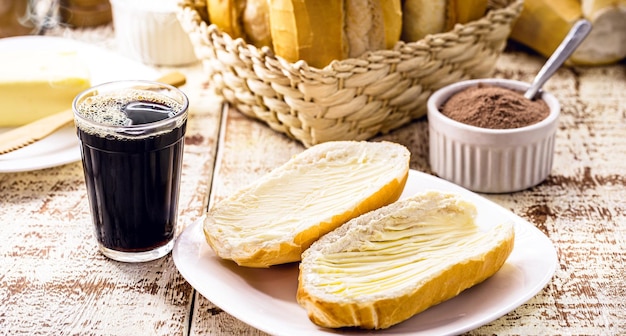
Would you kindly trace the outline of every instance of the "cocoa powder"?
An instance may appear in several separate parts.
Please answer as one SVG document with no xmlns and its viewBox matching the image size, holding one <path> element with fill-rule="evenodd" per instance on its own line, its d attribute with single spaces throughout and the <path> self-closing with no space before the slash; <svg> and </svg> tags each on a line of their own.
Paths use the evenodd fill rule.
<svg viewBox="0 0 626 336">
<path fill-rule="evenodd" d="M 473 87 L 468 88 L 454 95 L 446 101 L 440 110 L 446 116 L 459 122 L 478 127 L 493 129 L 507 129 L 523 127 L 536 123 L 546 118 L 549 114 L 549 106 L 541 99 L 530 100 L 524 97 L 522 93 L 505 88 L 488 85 L 480 84 Z"/>
</svg>

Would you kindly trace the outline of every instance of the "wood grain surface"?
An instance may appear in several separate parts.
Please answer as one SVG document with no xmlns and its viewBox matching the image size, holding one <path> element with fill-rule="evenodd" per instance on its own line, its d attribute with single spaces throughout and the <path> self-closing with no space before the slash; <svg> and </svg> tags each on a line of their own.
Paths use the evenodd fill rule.
<svg viewBox="0 0 626 336">
<path fill-rule="evenodd" d="M 231 316 L 197 293 L 178 273 L 171 256 L 143 264 L 127 264 L 110 261 L 96 251 L 81 165 L 77 162 L 58 167 L 29 172 L 0 174 L 0 335 L 266 335 Z M 474 335 L 626 335 L 626 67 L 623 63 L 610 66 L 587 68 L 561 68 L 545 87 L 560 99 L 562 106 L 553 170 L 548 179 L 536 187 L 520 192 L 485 196 L 537 226 L 555 244 L 559 261 L 556 273 L 547 286 L 525 304 L 496 320 L 467 334 Z M 192 108 L 186 139 L 179 212 L 179 232 L 192 223 L 216 200 L 226 196 L 284 162 L 304 149 L 302 145 L 231 109 L 222 114 L 220 98 L 214 96 L 198 65 L 179 69 L 188 75 L 188 83 L 182 88 L 190 97 Z M 373 139 L 400 142 L 411 150 L 411 168 L 429 173 L 427 119 L 420 119 L 396 131 Z M 497 61 L 495 76 L 530 81 L 544 60 L 523 50 L 511 49 Z M 101 30 L 49 32 L 94 43 L 114 49 L 110 27 Z"/>
</svg>

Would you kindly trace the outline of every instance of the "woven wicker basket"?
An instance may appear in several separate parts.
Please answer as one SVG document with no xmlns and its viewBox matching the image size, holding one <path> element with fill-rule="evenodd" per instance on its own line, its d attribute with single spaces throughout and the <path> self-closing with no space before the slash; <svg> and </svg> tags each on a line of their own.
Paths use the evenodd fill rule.
<svg viewBox="0 0 626 336">
<path fill-rule="evenodd" d="M 392 50 L 379 50 L 367 53 L 361 57 L 335 61 L 322 69 L 310 67 L 303 60 L 292 64 L 273 54 L 270 48 L 258 48 L 240 39 L 233 39 L 215 26 L 207 23 L 205 0 L 181 0 L 178 16 L 185 31 L 189 34 L 197 55 L 202 61 L 210 83 L 225 100 L 245 115 L 264 121 L 273 129 L 300 141 L 306 146 L 334 140 L 364 140 L 397 128 L 425 115 L 427 99 L 435 89 L 463 79 L 487 77 L 492 74 L 496 60 L 504 48 L 514 22 L 522 10 L 524 0 L 506 0 L 490 1 L 489 10 L 485 17 L 464 25 L 457 24 L 452 31 L 429 36 L 419 41 L 410 43 L 398 42 Z"/>
</svg>

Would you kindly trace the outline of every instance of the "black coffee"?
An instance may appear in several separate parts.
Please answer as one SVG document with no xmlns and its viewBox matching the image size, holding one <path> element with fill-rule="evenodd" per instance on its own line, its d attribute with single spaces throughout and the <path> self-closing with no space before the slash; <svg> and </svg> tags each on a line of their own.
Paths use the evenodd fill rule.
<svg viewBox="0 0 626 336">
<path fill-rule="evenodd" d="M 131 125 L 146 124 L 167 119 L 175 114 L 171 107 L 160 102 L 146 101 L 132 101 L 121 107 L 122 112 L 128 117 Z"/>
<path fill-rule="evenodd" d="M 77 133 L 81 143 L 83 159 L 83 166 L 97 238 L 104 247 L 117 251 L 128 252 L 150 251 L 166 244 L 173 239 L 176 227 L 178 190 L 183 151 L 186 122 L 179 122 L 173 129 L 167 128 L 154 134 L 144 135 L 127 127 L 131 131 L 118 133 L 100 130 L 96 127 L 83 126 L 78 122 Z M 142 95 L 140 99 L 108 100 L 99 96 L 97 103 L 90 101 L 83 110 L 85 118 L 96 119 L 100 124 L 119 125 L 147 125 L 174 117 L 182 111 L 179 103 Z M 109 109 L 107 113 L 101 113 L 105 109 Z"/>
</svg>

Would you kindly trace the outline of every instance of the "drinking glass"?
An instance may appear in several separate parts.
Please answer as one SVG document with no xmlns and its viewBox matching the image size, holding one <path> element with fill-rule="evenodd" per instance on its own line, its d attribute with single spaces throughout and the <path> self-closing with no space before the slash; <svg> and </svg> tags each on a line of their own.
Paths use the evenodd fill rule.
<svg viewBox="0 0 626 336">
<path fill-rule="evenodd" d="M 80 93 L 73 101 L 74 118 L 80 143 L 83 167 L 93 224 L 100 251 L 106 256 L 114 260 L 126 262 L 142 262 L 160 258 L 168 254 L 173 248 L 176 226 L 178 199 L 188 107 L 188 99 L 182 91 L 170 85 L 148 81 L 116 81 L 95 86 Z"/>
</svg>

